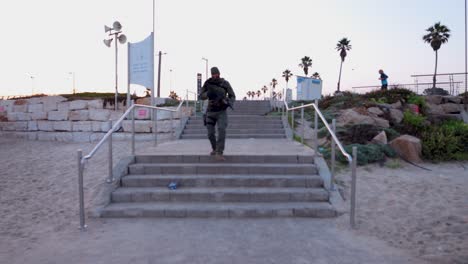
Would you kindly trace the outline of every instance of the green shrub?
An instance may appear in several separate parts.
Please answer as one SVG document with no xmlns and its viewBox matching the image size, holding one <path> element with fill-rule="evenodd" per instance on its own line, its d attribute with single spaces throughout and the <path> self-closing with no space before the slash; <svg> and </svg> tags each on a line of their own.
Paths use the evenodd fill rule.
<svg viewBox="0 0 468 264">
<path fill-rule="evenodd" d="M 407 102 L 411 104 L 413 104 L 417 105 L 421 108 L 423 109 L 426 108 L 426 102 L 424 98 L 424 97 L 416 95 L 410 95 Z"/>
<path fill-rule="evenodd" d="M 401 129 L 402 129 L 404 133 L 412 135 L 418 137 L 420 137 L 422 132 L 425 130 L 426 126 L 426 117 L 425 117 L 421 115 L 415 114 L 408 110 L 404 111 L 404 115 L 402 123 L 403 125 Z"/>
<path fill-rule="evenodd" d="M 422 153 L 424 158 L 434 161 L 448 161 L 454 159 L 454 154 L 461 152 L 460 139 L 454 135 L 453 131 L 447 130 L 441 127 L 434 127 L 427 130 L 422 133 Z"/>
<path fill-rule="evenodd" d="M 398 88 L 392 88 L 394 89 L 373 91 L 365 94 L 362 96 L 366 99 L 377 102 L 382 102 L 382 101 L 386 103 L 392 104 L 402 100 L 407 101 L 408 101 L 409 97 L 415 95 L 415 93 L 410 90 L 406 89 Z"/>
<path fill-rule="evenodd" d="M 385 128 L 384 130 L 386 133 L 388 141 L 390 141 L 394 139 L 395 139 L 400 136 L 400 133 L 395 130 L 391 128 Z"/>
</svg>

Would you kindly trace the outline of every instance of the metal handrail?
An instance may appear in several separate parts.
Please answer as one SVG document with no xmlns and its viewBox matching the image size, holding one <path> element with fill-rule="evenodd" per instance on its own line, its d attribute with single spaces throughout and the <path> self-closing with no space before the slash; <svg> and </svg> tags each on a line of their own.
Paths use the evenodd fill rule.
<svg viewBox="0 0 468 264">
<path fill-rule="evenodd" d="M 315 137 L 314 148 L 317 153 L 318 149 L 318 136 L 317 138 L 318 130 L 318 121 L 317 114 L 324 124 L 333 139 L 332 142 L 332 171 L 329 185 L 331 190 L 333 190 L 335 154 L 335 143 L 348 161 L 351 168 L 352 177 L 351 181 L 350 218 L 350 223 L 352 228 L 355 228 L 355 219 L 356 197 L 356 177 L 357 155 L 357 147 L 353 147 L 352 152 L 352 156 L 348 153 L 346 151 L 337 137 L 335 133 L 335 120 L 333 120 L 333 130 L 329 125 L 325 118 L 321 112 L 318 107 L 318 100 L 315 100 L 315 103 L 308 104 L 290 108 L 287 103 L 285 97 L 283 102 L 286 112 L 297 110 L 302 110 L 301 116 L 303 122 L 304 120 L 304 109 L 312 106 L 314 109 L 316 114 L 315 117 Z M 304 129 L 303 130 L 302 141 L 304 137 Z M 293 132 L 293 140 L 294 138 L 294 130 Z M 304 121 L 303 123 L 303 128 L 304 126 Z M 294 111 L 293 114 L 294 117 Z"/>
<path fill-rule="evenodd" d="M 105 142 L 108 141 L 109 143 L 109 177 L 107 180 L 108 183 L 112 183 L 114 179 L 113 180 L 112 151 L 112 134 L 117 131 L 121 124 L 131 112 L 132 128 L 132 155 L 136 154 L 135 153 L 135 119 L 134 110 L 137 108 L 146 108 L 155 110 L 159 110 L 173 112 L 179 112 L 185 100 L 181 98 L 181 101 L 176 109 L 170 109 L 162 107 L 134 104 L 125 111 L 125 112 L 115 123 L 104 136 L 95 147 L 91 150 L 89 154 L 83 157 L 82 150 L 78 150 L 78 166 L 79 200 L 80 228 L 83 232 L 87 227 L 85 223 L 84 198 L 83 176 L 85 167 L 87 161 L 92 158 Z M 157 131 L 155 131 L 156 139 L 157 142 Z M 155 118 L 154 122 L 157 122 L 157 118 Z"/>
</svg>

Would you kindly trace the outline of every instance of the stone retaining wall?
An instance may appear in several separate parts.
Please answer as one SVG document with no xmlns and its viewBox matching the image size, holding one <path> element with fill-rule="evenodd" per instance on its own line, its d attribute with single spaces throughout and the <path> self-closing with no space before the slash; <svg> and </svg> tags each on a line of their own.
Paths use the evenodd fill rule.
<svg viewBox="0 0 468 264">
<path fill-rule="evenodd" d="M 68 101 L 62 96 L 47 96 L 38 98 L 11 100 L 0 100 L 0 134 L 11 136 L 15 135 L 33 140 L 46 140 L 80 142 L 92 142 L 100 139 L 123 114 L 124 110 L 115 111 L 104 107 L 104 103 L 102 99 Z M 192 109 L 183 108 L 177 113 L 159 110 L 157 112 L 156 130 L 153 129 L 153 123 L 150 119 L 152 109 L 138 108 L 135 112 L 135 133 L 146 134 L 148 136 L 138 136 L 138 138 L 155 138 L 153 133 L 166 134 L 160 137 L 170 137 L 179 126 L 183 117 L 190 116 Z M 119 131 L 114 135 L 118 139 L 124 139 L 132 129 L 131 120 L 124 120 Z"/>
</svg>

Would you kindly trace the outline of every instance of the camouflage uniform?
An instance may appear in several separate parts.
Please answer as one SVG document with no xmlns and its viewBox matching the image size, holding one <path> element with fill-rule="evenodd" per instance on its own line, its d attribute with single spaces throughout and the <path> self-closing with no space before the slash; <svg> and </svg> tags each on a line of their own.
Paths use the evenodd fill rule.
<svg viewBox="0 0 468 264">
<path fill-rule="evenodd" d="M 201 91 L 201 99 L 205 100 L 208 99 L 208 104 L 205 121 L 208 132 L 208 138 L 210 141 L 213 152 L 222 156 L 225 147 L 226 129 L 228 125 L 227 107 L 235 102 L 235 95 L 230 83 L 221 78 L 209 78 L 204 84 Z M 215 128 L 216 124 L 218 129 L 218 139 L 216 139 L 216 133 Z"/>
</svg>

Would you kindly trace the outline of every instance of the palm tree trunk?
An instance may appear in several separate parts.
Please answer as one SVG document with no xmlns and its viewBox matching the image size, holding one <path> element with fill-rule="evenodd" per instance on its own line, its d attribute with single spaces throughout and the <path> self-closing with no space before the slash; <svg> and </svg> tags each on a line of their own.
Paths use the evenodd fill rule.
<svg viewBox="0 0 468 264">
<path fill-rule="evenodd" d="M 337 86 L 337 91 L 340 92 L 340 87 L 341 77 L 342 69 L 343 61 L 341 61 L 340 67 L 339 78 Z"/>
<path fill-rule="evenodd" d="M 436 84 L 437 69 L 438 63 L 438 52 L 436 49 L 435 54 L 436 54 L 435 59 L 435 72 L 433 78 L 433 87 L 434 91 L 432 92 L 435 92 Z"/>
</svg>

